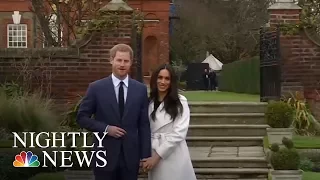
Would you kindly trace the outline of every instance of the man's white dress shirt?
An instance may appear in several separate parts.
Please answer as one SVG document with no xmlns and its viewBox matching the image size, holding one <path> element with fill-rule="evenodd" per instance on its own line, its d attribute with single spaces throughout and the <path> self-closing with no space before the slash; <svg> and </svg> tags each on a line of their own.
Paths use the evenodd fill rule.
<svg viewBox="0 0 320 180">
<path fill-rule="evenodd" d="M 124 91 L 124 100 L 126 103 L 127 94 L 128 90 L 128 86 L 129 76 L 127 75 L 125 79 L 122 80 L 118 79 L 112 72 L 111 78 L 112 76 L 112 80 L 114 87 L 115 93 L 117 101 L 118 103 L 118 96 L 119 92 L 120 82 L 123 81 L 124 85 L 123 87 Z M 105 130 L 106 133 L 107 131 L 107 129 L 109 125 L 108 124 Z"/>
</svg>

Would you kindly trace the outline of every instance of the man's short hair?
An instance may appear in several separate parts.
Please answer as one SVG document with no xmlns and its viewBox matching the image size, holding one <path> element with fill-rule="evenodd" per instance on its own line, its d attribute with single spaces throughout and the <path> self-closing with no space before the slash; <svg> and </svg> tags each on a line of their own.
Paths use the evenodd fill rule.
<svg viewBox="0 0 320 180">
<path fill-rule="evenodd" d="M 131 47 L 129 45 L 125 44 L 118 44 L 116 45 L 112 48 L 110 50 L 110 60 L 113 60 L 116 55 L 117 50 L 118 51 L 123 52 L 129 52 L 130 56 L 130 59 L 133 60 L 133 51 Z"/>
</svg>

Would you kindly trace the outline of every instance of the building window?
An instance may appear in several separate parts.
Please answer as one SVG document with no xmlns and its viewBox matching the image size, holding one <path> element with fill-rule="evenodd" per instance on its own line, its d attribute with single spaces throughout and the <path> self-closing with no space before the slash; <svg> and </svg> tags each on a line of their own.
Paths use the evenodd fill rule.
<svg viewBox="0 0 320 180">
<path fill-rule="evenodd" d="M 19 25 L 13 24 L 8 24 L 7 27 L 7 40 L 8 44 L 7 47 L 10 48 L 27 48 L 27 25 L 25 24 L 17 24 Z"/>
</svg>

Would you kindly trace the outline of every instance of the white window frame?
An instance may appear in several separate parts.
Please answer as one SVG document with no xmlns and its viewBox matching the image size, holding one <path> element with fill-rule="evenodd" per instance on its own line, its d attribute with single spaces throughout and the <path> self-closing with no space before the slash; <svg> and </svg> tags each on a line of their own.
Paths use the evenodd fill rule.
<svg viewBox="0 0 320 180">
<path fill-rule="evenodd" d="M 28 31 L 27 24 L 7 24 L 7 48 L 27 48 L 28 46 Z M 22 33 L 21 34 L 20 36 L 19 35 L 11 36 L 10 35 L 10 31 L 14 31 L 15 30 L 10 30 L 10 27 L 24 27 L 25 35 L 26 36 L 22 36 Z M 25 41 L 9 41 L 10 37 L 20 37 L 21 37 L 22 40 L 22 37 L 26 37 L 25 38 Z M 25 46 L 13 46 L 15 45 L 10 46 L 10 42 L 25 42 Z M 19 31 L 23 32 L 22 31 L 24 30 L 17 30 L 17 32 Z"/>
</svg>

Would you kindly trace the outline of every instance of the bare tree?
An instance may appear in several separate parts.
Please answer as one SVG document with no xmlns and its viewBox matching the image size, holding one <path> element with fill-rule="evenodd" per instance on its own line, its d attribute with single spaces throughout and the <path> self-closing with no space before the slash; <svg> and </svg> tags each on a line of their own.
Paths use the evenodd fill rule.
<svg viewBox="0 0 320 180">
<path fill-rule="evenodd" d="M 201 34 L 199 34 L 193 29 L 189 29 L 192 25 L 192 23 L 185 20 L 186 19 L 181 19 L 179 23 L 175 24 L 173 27 L 173 34 L 170 39 L 170 46 L 172 58 L 175 62 L 182 62 L 186 63 L 195 61 L 199 57 L 201 57 L 202 53 L 204 56 L 205 51 L 203 51 L 205 48 L 204 44 L 202 41 Z M 182 21 L 186 21 L 187 22 L 182 22 Z"/>
<path fill-rule="evenodd" d="M 39 27 L 43 33 L 43 37 L 39 37 L 45 42 L 45 44 L 50 47 L 55 46 L 69 45 L 71 41 L 75 39 L 79 33 L 78 29 L 85 25 L 86 20 L 88 20 L 94 17 L 98 11 L 102 4 L 102 0 L 30 0 L 32 5 L 31 9 L 36 15 L 38 22 Z"/>
<path fill-rule="evenodd" d="M 268 22 L 268 16 L 267 9 L 270 4 L 270 0 L 256 0 L 252 1 L 246 0 L 209 0 L 176 0 L 177 8 L 177 13 L 180 19 L 175 25 L 173 36 L 178 35 L 171 40 L 173 41 L 171 47 L 178 57 L 185 59 L 186 56 L 192 57 L 191 60 L 202 59 L 207 50 L 214 55 L 224 63 L 227 63 L 247 57 L 250 57 L 258 54 L 259 40 L 259 28 Z M 201 54 L 202 56 L 194 52 L 191 56 L 187 55 L 185 51 L 187 49 L 191 49 Z M 192 42 L 196 39 L 196 43 Z M 176 50 L 180 48 L 180 52 Z M 188 46 L 187 48 L 183 46 Z"/>
</svg>

